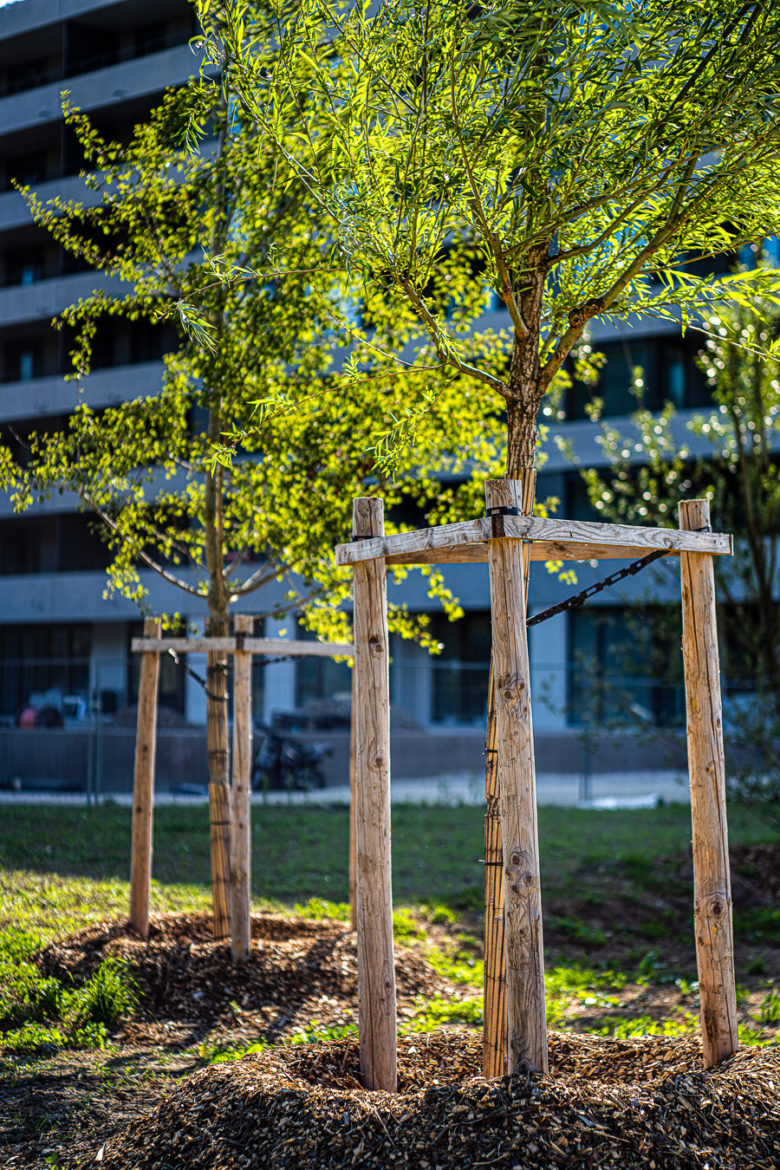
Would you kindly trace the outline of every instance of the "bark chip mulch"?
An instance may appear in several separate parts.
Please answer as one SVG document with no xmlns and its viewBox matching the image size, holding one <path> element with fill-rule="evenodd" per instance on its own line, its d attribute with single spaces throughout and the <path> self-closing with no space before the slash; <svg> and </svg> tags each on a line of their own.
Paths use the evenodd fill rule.
<svg viewBox="0 0 780 1170">
<path fill-rule="evenodd" d="M 184 1079 L 143 1121 L 107 1141 L 98 1154 L 100 1166 L 130 1170 L 240 1170 L 244 1168 L 322 1170 L 350 1167 L 402 1167 L 417 1170 L 489 1167 L 613 1167 L 657 1170 L 737 1168 L 771 1170 L 780 1165 L 780 1051 L 776 1048 L 744 1048 L 717 1070 L 703 1073 L 698 1039 L 646 1038 L 626 1041 L 552 1033 L 550 1076 L 522 1075 L 488 1081 L 480 1076 L 481 1036 L 463 1029 L 443 1029 L 435 1033 L 404 1036 L 399 1043 L 399 1092 L 395 1095 L 360 1088 L 357 1045 L 352 1039 L 307 1046 L 281 1046 L 204 1069 Z"/>
<path fill-rule="evenodd" d="M 127 961 L 141 993 L 138 1011 L 123 1027 L 118 1039 L 133 1043 L 150 1041 L 172 1047 L 189 1045 L 207 1036 L 233 1041 L 279 1040 L 316 1021 L 321 1025 L 356 1024 L 357 986 L 356 939 L 345 923 L 332 920 L 310 920 L 269 915 L 252 916 L 252 945 L 248 961 L 238 966 L 231 960 L 229 944 L 213 941 L 210 914 L 182 914 L 153 916 L 148 943 L 140 939 L 126 920 L 100 922 L 45 947 L 36 959 L 44 974 L 81 983 L 110 955 Z M 415 949 L 397 947 L 396 966 L 399 1016 L 402 1020 L 415 1012 L 419 997 L 458 995 L 458 989 L 436 972 Z"/>
</svg>

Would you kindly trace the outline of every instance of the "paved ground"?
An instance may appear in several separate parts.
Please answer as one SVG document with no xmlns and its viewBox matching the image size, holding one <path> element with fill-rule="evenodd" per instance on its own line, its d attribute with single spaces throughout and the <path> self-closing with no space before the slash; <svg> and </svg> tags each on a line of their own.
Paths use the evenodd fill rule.
<svg viewBox="0 0 780 1170">
<path fill-rule="evenodd" d="M 537 798 L 540 805 L 583 805 L 604 809 L 620 807 L 652 807 L 660 802 L 669 803 L 689 800 L 688 778 L 680 772 L 654 771 L 650 772 L 608 773 L 592 776 L 588 781 L 574 774 L 540 774 L 537 778 Z M 422 779 L 399 779 L 392 782 L 392 801 L 399 802 L 442 804 L 479 804 L 483 802 L 484 776 L 474 773 L 463 772 Z M 334 786 L 305 793 L 272 792 L 253 795 L 253 803 L 294 804 L 330 804 L 349 803 L 349 789 L 345 786 Z M 19 792 L 0 791 L 0 803 L 7 804 L 36 802 L 69 805 L 83 805 L 87 799 L 84 794 L 23 790 Z M 206 799 L 205 791 L 188 793 L 157 793 L 155 800 L 158 805 L 199 803 Z M 131 794 L 103 794 L 100 799 L 111 799 L 122 805 L 131 806 Z"/>
</svg>

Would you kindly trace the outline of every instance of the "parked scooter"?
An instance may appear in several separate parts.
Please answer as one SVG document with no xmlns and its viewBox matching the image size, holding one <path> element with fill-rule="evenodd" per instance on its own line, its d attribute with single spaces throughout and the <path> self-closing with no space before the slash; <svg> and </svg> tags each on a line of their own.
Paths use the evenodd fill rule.
<svg viewBox="0 0 780 1170">
<path fill-rule="evenodd" d="M 252 787 L 256 790 L 292 790 L 304 791 L 324 787 L 326 782 L 322 767 L 323 759 L 332 753 L 332 747 L 321 744 L 306 744 L 265 725 L 255 725 L 255 733 L 264 736 L 254 757 L 252 776 Z"/>
</svg>

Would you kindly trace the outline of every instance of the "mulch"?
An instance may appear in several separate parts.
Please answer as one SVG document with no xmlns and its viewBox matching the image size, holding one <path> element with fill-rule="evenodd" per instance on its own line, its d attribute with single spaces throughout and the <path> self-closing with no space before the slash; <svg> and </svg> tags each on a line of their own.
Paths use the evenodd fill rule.
<svg viewBox="0 0 780 1170">
<path fill-rule="evenodd" d="M 81 984 L 108 955 L 127 960 L 140 991 L 139 1011 L 122 1028 L 116 1039 L 134 1044 L 148 1042 L 183 1048 L 213 1035 L 225 1043 L 262 1040 L 272 1042 L 313 1024 L 336 1026 L 356 1023 L 357 958 L 355 937 L 344 923 L 331 920 L 308 920 L 268 915 L 252 917 L 252 946 L 247 963 L 233 964 L 228 944 L 213 942 L 210 914 L 163 915 L 152 918 L 148 944 L 142 941 L 126 920 L 101 922 L 44 947 L 36 959 L 44 974 Z M 465 994 L 435 972 L 417 951 L 399 946 L 395 951 L 399 1019 L 414 1015 L 419 997 Z"/>
<path fill-rule="evenodd" d="M 282 1046 L 202 1070 L 185 1079 L 139 1124 L 108 1140 L 96 1153 L 100 1166 L 137 1170 L 240 1170 L 244 1168 L 322 1170 L 350 1167 L 399 1167 L 430 1170 L 495 1166 L 516 1170 L 539 1167 L 616 1167 L 773 1170 L 780 1164 L 780 1049 L 743 1049 L 717 1070 L 703 1073 L 698 1039 L 647 1038 L 621 1041 L 585 1036 L 551 1034 L 551 1073 L 545 1077 L 527 1074 L 488 1081 L 478 1075 L 482 1047 L 479 1034 L 459 1029 L 443 1029 L 433 1034 L 404 1036 L 399 1043 L 399 1093 L 368 1092 L 360 1087 L 357 1045 L 352 1039 L 302 1047 Z"/>
</svg>

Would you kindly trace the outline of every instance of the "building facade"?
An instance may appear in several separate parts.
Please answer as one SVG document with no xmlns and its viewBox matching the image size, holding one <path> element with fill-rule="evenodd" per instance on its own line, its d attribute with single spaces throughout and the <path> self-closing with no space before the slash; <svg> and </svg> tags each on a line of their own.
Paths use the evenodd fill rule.
<svg viewBox="0 0 780 1170">
<path fill-rule="evenodd" d="M 66 381 L 67 347 L 63 335 L 51 329 L 51 317 L 96 288 L 96 277 L 73 262 L 32 219 L 12 180 L 31 184 L 42 201 L 54 195 L 84 198 L 77 146 L 61 117 L 61 90 L 91 115 L 100 130 L 121 138 L 156 105 L 167 87 L 181 84 L 199 68 L 189 42 L 197 28 L 187 0 L 19 0 L 0 9 L 0 427 L 23 446 L 26 431 L 59 426 L 76 404 L 76 389 Z M 129 641 L 141 629 L 136 607 L 119 597 L 104 598 L 106 555 L 87 518 L 67 496 L 60 496 L 17 517 L 8 498 L 0 501 L 0 720 L 11 726 L 29 706 L 58 708 L 67 721 L 78 721 L 92 702 L 106 719 L 133 704 L 138 676 Z M 680 598 L 675 561 L 597 597 L 589 608 L 563 615 L 533 630 L 530 637 L 537 731 L 567 738 L 593 719 L 621 721 L 627 705 L 647 725 L 676 725 L 681 715 L 679 687 L 650 673 L 635 612 L 650 590 L 657 605 Z M 409 643 L 395 644 L 391 674 L 392 699 L 401 721 L 479 740 L 484 726 L 489 645 L 489 598 L 486 566 L 450 566 L 445 577 L 467 613 L 456 626 L 433 616 L 444 651 L 437 659 Z M 694 362 L 696 344 L 673 327 L 640 321 L 624 331 L 595 326 L 591 343 L 608 357 L 599 390 L 606 416 L 627 415 L 635 406 L 630 391 L 634 366 L 643 366 L 650 407 L 671 399 L 679 409 L 679 426 L 710 401 L 708 389 Z M 83 391 L 87 404 L 97 409 L 147 394 L 161 383 L 161 357 L 170 341 L 164 331 L 118 323 L 102 341 Z M 537 493 L 559 499 L 559 514 L 576 520 L 593 517 L 572 457 L 590 466 L 605 465 L 596 425 L 585 416 L 586 390 L 574 387 L 565 406 L 568 422 L 555 426 L 572 448 L 565 457 L 551 440 Z M 254 709 L 259 719 L 349 692 L 347 668 L 315 660 L 257 666 Z M 162 701 L 192 724 L 205 720 L 205 705 L 200 684 L 170 660 L 163 667 Z M 535 565 L 530 584 L 529 611 L 534 613 L 563 599 L 574 589 Z M 153 610 L 179 610 L 181 600 L 150 572 L 144 576 Z M 410 610 L 432 610 L 422 579 L 413 575 L 400 588 Z M 605 570 L 587 564 L 578 568 L 578 589 L 588 585 Z M 254 607 L 273 608 L 273 594 L 258 597 Z M 496 309 L 484 323 L 503 326 L 502 310 Z M 186 618 L 202 618 L 194 606 Z M 265 633 L 278 632 L 269 619 Z"/>
</svg>

